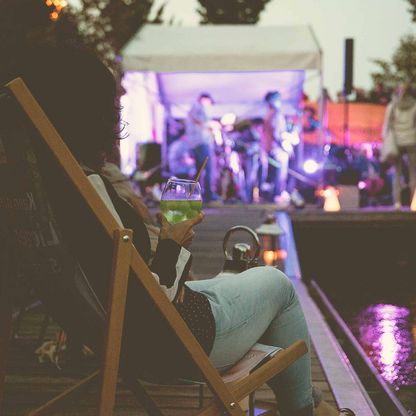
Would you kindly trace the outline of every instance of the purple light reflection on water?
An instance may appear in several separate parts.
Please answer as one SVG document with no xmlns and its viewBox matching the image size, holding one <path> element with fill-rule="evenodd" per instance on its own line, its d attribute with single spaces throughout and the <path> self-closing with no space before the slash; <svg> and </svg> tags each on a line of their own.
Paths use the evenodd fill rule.
<svg viewBox="0 0 416 416">
<path fill-rule="evenodd" d="M 379 371 L 383 378 L 396 389 L 405 386 L 416 385 L 416 339 L 413 339 L 410 309 L 404 307 L 387 304 L 377 304 L 370 306 L 364 310 L 356 317 L 353 327 L 360 343 L 373 363 Z"/>
</svg>

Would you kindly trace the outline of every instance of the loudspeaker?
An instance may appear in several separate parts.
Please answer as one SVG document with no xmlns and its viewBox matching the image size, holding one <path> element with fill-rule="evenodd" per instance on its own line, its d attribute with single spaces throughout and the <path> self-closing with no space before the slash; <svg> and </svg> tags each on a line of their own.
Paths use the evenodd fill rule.
<svg viewBox="0 0 416 416">
<path fill-rule="evenodd" d="M 138 166 L 141 171 L 146 171 L 156 166 L 161 164 L 161 146 L 159 143 L 151 142 L 146 142 L 138 144 Z"/>
<path fill-rule="evenodd" d="M 350 38 L 345 40 L 345 45 L 344 68 L 344 94 L 347 95 L 351 94 L 353 87 L 353 59 L 354 43 L 354 39 Z"/>
<path fill-rule="evenodd" d="M 161 147 L 160 143 L 149 142 L 145 143 L 140 143 L 137 148 L 137 168 L 132 176 L 135 181 L 140 184 L 140 188 L 143 195 L 146 194 L 145 187 L 154 185 L 156 183 L 161 183 Z"/>
<path fill-rule="evenodd" d="M 359 208 L 359 195 L 358 186 L 342 185 L 338 186 L 339 194 L 339 201 L 342 210 L 355 209 Z"/>
</svg>

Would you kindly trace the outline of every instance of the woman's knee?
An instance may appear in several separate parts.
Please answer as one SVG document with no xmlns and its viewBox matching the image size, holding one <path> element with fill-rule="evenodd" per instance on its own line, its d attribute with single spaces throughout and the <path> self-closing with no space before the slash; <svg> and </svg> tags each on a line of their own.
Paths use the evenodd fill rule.
<svg viewBox="0 0 416 416">
<path fill-rule="evenodd" d="M 268 286 L 271 291 L 279 296 L 283 293 L 287 296 L 289 302 L 293 301 L 297 297 L 296 292 L 290 278 L 283 273 L 279 270 L 273 267 L 268 266 L 264 266 L 264 273 L 266 277 L 267 275 Z"/>
</svg>

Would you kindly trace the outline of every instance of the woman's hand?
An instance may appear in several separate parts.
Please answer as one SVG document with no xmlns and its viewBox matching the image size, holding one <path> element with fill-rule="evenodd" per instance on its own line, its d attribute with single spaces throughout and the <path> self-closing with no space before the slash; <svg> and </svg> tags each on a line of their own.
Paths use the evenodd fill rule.
<svg viewBox="0 0 416 416">
<path fill-rule="evenodd" d="M 170 224 L 162 213 L 158 213 L 158 218 L 161 226 L 160 233 L 160 239 L 172 239 L 180 245 L 184 247 L 189 247 L 195 235 L 193 228 L 197 224 L 201 223 L 205 215 L 201 212 L 195 218 L 187 220 L 174 224 Z"/>
</svg>

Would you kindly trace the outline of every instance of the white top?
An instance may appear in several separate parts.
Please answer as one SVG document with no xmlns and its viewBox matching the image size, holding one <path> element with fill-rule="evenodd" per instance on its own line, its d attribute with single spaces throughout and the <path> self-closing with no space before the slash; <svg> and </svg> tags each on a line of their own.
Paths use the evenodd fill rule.
<svg viewBox="0 0 416 416">
<path fill-rule="evenodd" d="M 186 130 L 187 144 L 191 150 L 197 147 L 202 144 L 210 145 L 213 137 L 209 124 L 210 120 L 205 107 L 201 103 L 197 102 L 192 107 L 190 111 L 186 120 Z"/>
<path fill-rule="evenodd" d="M 167 287 L 163 285 L 160 285 L 160 281 L 159 277 L 156 273 L 152 273 L 154 277 L 159 284 L 163 291 L 167 296 L 170 301 L 173 301 L 177 293 L 178 289 L 179 282 L 182 276 L 185 267 L 191 255 L 189 251 L 182 247 L 180 252 L 178 258 L 176 265 L 176 275 L 174 283 L 171 287 Z M 89 181 L 93 186 L 105 204 L 120 226 L 123 227 L 122 221 L 115 208 L 107 191 L 104 183 L 101 177 L 97 174 L 93 174 L 88 176 Z"/>
<path fill-rule="evenodd" d="M 397 145 L 400 146 L 416 146 L 416 104 L 406 109 L 394 106 L 392 110 L 393 111 L 392 118 L 392 126 Z"/>
</svg>

